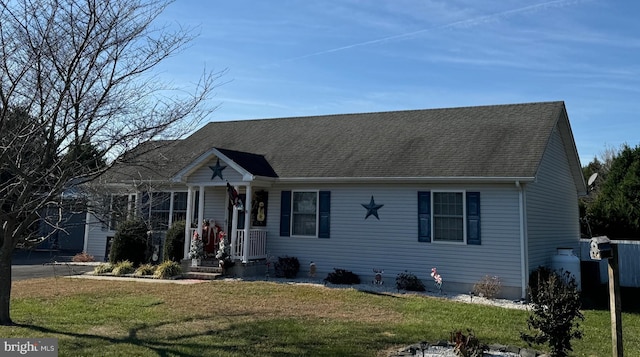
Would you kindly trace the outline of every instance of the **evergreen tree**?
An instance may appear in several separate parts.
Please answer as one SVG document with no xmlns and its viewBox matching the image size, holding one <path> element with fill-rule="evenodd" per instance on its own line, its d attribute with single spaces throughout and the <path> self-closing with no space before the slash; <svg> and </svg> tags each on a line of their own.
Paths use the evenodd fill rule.
<svg viewBox="0 0 640 357">
<path fill-rule="evenodd" d="M 632 148 L 625 144 L 621 151 L 613 160 L 606 178 L 599 188 L 598 192 L 592 204 L 587 207 L 591 228 L 594 235 L 605 235 L 613 239 L 631 239 L 640 240 L 640 146 Z"/>
</svg>

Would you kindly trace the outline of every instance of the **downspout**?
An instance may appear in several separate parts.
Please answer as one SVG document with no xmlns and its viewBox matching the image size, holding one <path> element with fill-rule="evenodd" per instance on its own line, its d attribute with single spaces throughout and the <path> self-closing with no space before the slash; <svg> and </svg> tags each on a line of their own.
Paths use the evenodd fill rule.
<svg viewBox="0 0 640 357">
<path fill-rule="evenodd" d="M 519 181 L 515 181 L 515 184 L 518 189 L 519 203 L 519 232 L 520 236 L 521 272 L 521 298 L 525 299 L 527 295 L 527 288 L 528 284 L 527 280 L 528 274 L 528 261 L 526 252 L 527 252 L 527 243 L 525 228 L 525 217 L 524 192 L 524 188 Z"/>
<path fill-rule="evenodd" d="M 90 231 L 91 219 L 91 213 L 87 210 L 85 218 L 84 234 L 83 251 L 84 252 L 88 254 L 91 254 L 88 250 L 88 243 Z"/>
</svg>

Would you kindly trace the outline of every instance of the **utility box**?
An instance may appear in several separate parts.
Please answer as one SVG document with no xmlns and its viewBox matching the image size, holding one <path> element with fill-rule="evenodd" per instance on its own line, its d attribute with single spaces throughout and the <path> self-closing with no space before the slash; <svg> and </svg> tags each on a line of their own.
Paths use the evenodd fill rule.
<svg viewBox="0 0 640 357">
<path fill-rule="evenodd" d="M 597 260 L 608 259 L 612 258 L 613 254 L 612 253 L 611 242 L 609 238 L 605 236 L 600 236 L 598 237 L 593 237 L 590 242 L 590 258 L 593 260 Z"/>
</svg>

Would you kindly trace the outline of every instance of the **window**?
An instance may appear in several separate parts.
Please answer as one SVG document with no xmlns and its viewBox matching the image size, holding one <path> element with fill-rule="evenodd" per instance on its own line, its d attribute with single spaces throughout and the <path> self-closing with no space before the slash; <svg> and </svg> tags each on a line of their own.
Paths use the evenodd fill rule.
<svg viewBox="0 0 640 357">
<path fill-rule="evenodd" d="M 152 192 L 150 200 L 150 212 L 149 219 L 150 225 L 152 230 L 167 230 L 168 228 L 170 212 L 171 200 L 171 192 Z"/>
<path fill-rule="evenodd" d="M 172 223 L 186 219 L 187 201 L 187 192 L 145 192 L 142 197 L 142 215 L 149 223 L 152 230 L 167 230 Z"/>
<path fill-rule="evenodd" d="M 109 230 L 116 230 L 119 224 L 125 221 L 133 216 L 135 210 L 135 206 L 136 194 L 122 194 L 120 195 L 111 195 L 110 199 L 109 212 L 110 216 L 109 223 Z"/>
<path fill-rule="evenodd" d="M 433 192 L 433 240 L 447 242 L 464 242 L 464 215 L 463 192 Z"/>
<path fill-rule="evenodd" d="M 317 192 L 293 192 L 292 199 L 292 235 L 297 236 L 316 236 L 317 232 L 317 208 L 318 201 Z"/>
<path fill-rule="evenodd" d="M 187 192 L 173 192 L 173 198 L 172 219 L 170 223 L 169 221 L 169 226 L 175 222 L 184 221 L 186 220 L 187 204 Z"/>
<path fill-rule="evenodd" d="M 464 243 L 474 245 L 481 245 L 480 234 L 480 192 L 450 191 L 438 191 L 432 192 L 418 192 L 418 241 L 425 242 L 443 242 Z"/>
<path fill-rule="evenodd" d="M 284 237 L 295 236 L 303 236 L 323 238 L 330 238 L 330 206 L 331 191 L 281 191 L 280 221 L 280 236 Z"/>
</svg>

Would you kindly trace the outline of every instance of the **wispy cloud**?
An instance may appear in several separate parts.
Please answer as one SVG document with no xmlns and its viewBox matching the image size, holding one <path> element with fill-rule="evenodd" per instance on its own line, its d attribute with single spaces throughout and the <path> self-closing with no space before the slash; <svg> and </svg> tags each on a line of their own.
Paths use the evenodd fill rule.
<svg viewBox="0 0 640 357">
<path fill-rule="evenodd" d="M 521 14 L 547 10 L 553 8 L 564 7 L 584 2 L 584 0 L 554 0 L 535 4 L 482 16 L 456 21 L 426 29 L 417 30 L 400 34 L 347 45 L 311 53 L 282 60 L 275 64 L 286 62 L 291 62 L 313 57 L 343 51 L 358 47 L 369 46 L 394 41 L 411 38 L 425 33 L 450 29 L 455 28 L 469 28 L 492 22 L 503 20 L 513 16 Z"/>
</svg>

